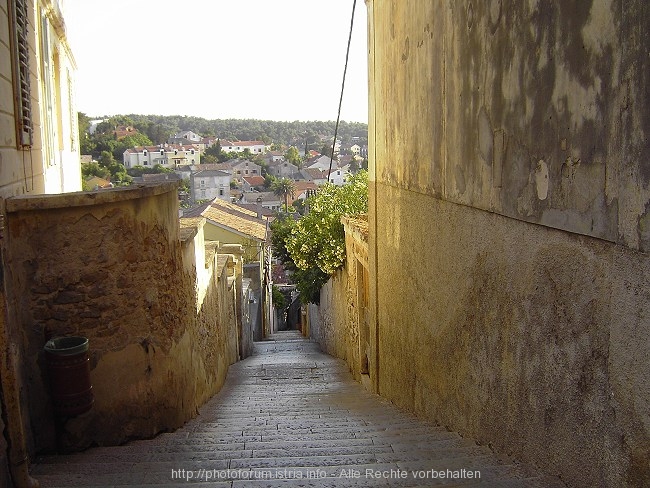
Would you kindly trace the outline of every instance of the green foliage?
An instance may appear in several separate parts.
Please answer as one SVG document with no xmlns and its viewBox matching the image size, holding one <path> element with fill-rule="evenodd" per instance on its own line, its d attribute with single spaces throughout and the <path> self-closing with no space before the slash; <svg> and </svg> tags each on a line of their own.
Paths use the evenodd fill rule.
<svg viewBox="0 0 650 488">
<path fill-rule="evenodd" d="M 295 195 L 295 185 L 292 179 L 286 178 L 282 178 L 280 179 L 276 179 L 271 185 L 271 189 L 274 193 L 276 195 L 284 198 L 285 204 L 285 211 L 288 207 L 288 200 L 289 196 L 294 197 Z"/>
<path fill-rule="evenodd" d="M 286 247 L 286 243 L 291 234 L 292 230 L 296 227 L 297 223 L 293 218 L 285 214 L 281 214 L 270 223 L 271 235 L 271 243 L 273 251 L 273 255 L 282 261 L 286 268 L 294 271 L 296 268 L 292 258 Z"/>
<path fill-rule="evenodd" d="M 87 179 L 94 176 L 110 181 L 111 174 L 109 170 L 105 167 L 96 162 L 91 162 L 82 164 L 81 169 L 83 180 Z"/>
<path fill-rule="evenodd" d="M 78 124 L 80 147 L 80 154 L 92 154 L 94 150 L 95 146 L 94 142 L 91 138 L 89 133 L 90 123 L 90 118 L 83 113 L 79 112 L 78 115 Z"/>
<path fill-rule="evenodd" d="M 185 192 L 189 194 L 190 190 L 190 179 L 188 178 L 183 178 L 180 183 L 179 186 L 179 192 Z"/>
<path fill-rule="evenodd" d="M 302 161 L 301 160 L 300 154 L 298 150 L 295 146 L 291 146 L 286 152 L 284 156 L 286 161 L 293 164 L 296 164 Z"/>
<path fill-rule="evenodd" d="M 159 164 L 157 164 L 152 167 L 145 167 L 141 165 L 137 165 L 127 170 L 128 174 L 133 177 L 140 177 L 144 174 L 174 173 L 174 171 Z"/>
<path fill-rule="evenodd" d="M 209 120 L 200 117 L 148 115 L 129 114 L 110 117 L 98 126 L 98 132 L 94 137 L 101 138 L 102 134 L 113 137 L 112 131 L 116 125 L 131 125 L 147 136 L 155 144 L 163 143 L 174 133 L 184 130 L 190 130 L 204 135 L 213 134 L 223 139 L 242 140 L 261 140 L 267 143 L 273 142 L 278 149 L 281 145 L 301 147 L 307 142 L 308 147 L 317 147 L 323 138 L 333 138 L 336 121 L 295 121 L 291 122 L 248 119 L 231 119 Z M 339 126 L 338 135 L 344 141 L 355 137 L 358 144 L 367 144 L 368 134 L 367 124 L 362 123 L 341 121 Z M 111 150 L 104 146 L 92 155 L 97 158 L 102 150 Z M 330 155 L 331 145 L 329 150 L 323 154 Z"/>
<path fill-rule="evenodd" d="M 345 256 L 345 236 L 341 217 L 366 213 L 368 208 L 367 171 L 361 171 L 352 177 L 347 185 L 337 186 L 330 184 L 324 185 L 316 195 L 308 199 L 310 212 L 297 222 L 288 216 L 281 216 L 271 224 L 273 253 L 293 272 L 292 279 L 300 292 L 302 301 L 318 303 L 320 290 L 332 274 L 344 264 Z"/>
<path fill-rule="evenodd" d="M 276 285 L 272 285 L 272 299 L 274 307 L 278 310 L 284 310 L 287 306 L 287 301 L 284 295 Z"/>
<path fill-rule="evenodd" d="M 292 276 L 292 281 L 296 282 L 296 287 L 299 292 L 302 303 L 311 303 L 320 304 L 320 291 L 322 287 L 329 280 L 330 276 L 317 267 L 307 269 L 297 269 Z"/>
<path fill-rule="evenodd" d="M 127 172 L 123 164 L 116 161 L 113 156 L 109 151 L 102 151 L 99 161 L 99 165 L 107 169 L 110 173 L 110 181 L 117 186 L 126 186 L 131 184 L 132 178 Z"/>
<path fill-rule="evenodd" d="M 341 186 L 329 184 L 324 185 L 315 196 L 309 199 L 310 212 L 299 221 L 287 243 L 287 248 L 298 268 L 307 269 L 315 265 L 327 274 L 332 274 L 343 265 L 345 258 L 345 236 L 341 217 L 363 213 L 367 212 L 368 199 L 367 188 L 367 172 L 363 171 L 353 176 L 348 184 Z"/>
</svg>

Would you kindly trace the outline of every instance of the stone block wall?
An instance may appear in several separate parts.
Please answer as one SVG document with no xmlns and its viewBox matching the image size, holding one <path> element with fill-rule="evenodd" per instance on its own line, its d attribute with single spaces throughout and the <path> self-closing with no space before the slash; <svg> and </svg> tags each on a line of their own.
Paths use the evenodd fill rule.
<svg viewBox="0 0 650 488">
<path fill-rule="evenodd" d="M 367 350 L 367 340 L 363 325 L 365 319 L 364 300 L 362 295 L 364 287 L 364 267 L 367 273 L 368 260 L 367 235 L 368 225 L 366 218 L 344 218 L 346 241 L 346 259 L 344 267 L 337 271 L 334 275 L 323 287 L 320 294 L 320 305 L 309 305 L 309 322 L 310 336 L 319 343 L 323 351 L 335 357 L 345 360 L 356 380 L 375 379 L 375 374 L 362 359 Z"/>
<path fill-rule="evenodd" d="M 217 256 L 204 266 L 211 277 L 198 287 L 196 258 L 183 251 L 198 234 L 180 237 L 176 188 L 173 183 L 157 186 L 38 197 L 15 197 L 6 201 L 6 230 L 4 242 L 5 276 L 10 340 L 16 343 L 22 367 L 18 377 L 24 394 L 23 409 L 31 451 L 52 450 L 56 445 L 55 419 L 49 398 L 48 374 L 43 355 L 43 345 L 51 336 L 80 335 L 89 338 L 91 376 L 96 403 L 90 411 L 64 423 L 59 441 L 64 448 L 81 448 L 92 444 L 107 445 L 120 443 L 131 437 L 149 437 L 161 431 L 177 428 L 196 413 L 199 406 L 218 390 L 224 380 L 228 365 L 237 360 L 237 336 L 233 290 L 228 281 L 226 266 L 217 267 Z"/>
</svg>

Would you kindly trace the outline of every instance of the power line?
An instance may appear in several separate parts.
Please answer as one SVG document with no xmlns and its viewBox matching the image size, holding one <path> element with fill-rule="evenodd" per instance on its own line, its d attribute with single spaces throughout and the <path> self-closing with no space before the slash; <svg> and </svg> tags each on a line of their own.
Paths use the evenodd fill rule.
<svg viewBox="0 0 650 488">
<path fill-rule="evenodd" d="M 327 179 L 328 183 L 330 181 L 330 177 L 337 136 L 340 119 L 341 110 L 344 91 L 346 75 L 347 71 L 350 48 L 353 29 L 355 9 L 356 7 L 356 0 L 354 0 L 352 10 L 347 48 L 342 82 L 341 87 L 340 97 L 338 110 L 334 136 Z"/>
</svg>

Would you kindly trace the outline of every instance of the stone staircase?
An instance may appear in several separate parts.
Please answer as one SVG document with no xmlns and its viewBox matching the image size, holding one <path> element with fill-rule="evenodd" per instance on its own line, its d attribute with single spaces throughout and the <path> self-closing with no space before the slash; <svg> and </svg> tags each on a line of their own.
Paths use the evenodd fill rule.
<svg viewBox="0 0 650 488">
<path fill-rule="evenodd" d="M 297 332 L 276 333 L 271 340 L 257 343 L 252 357 L 231 366 L 224 389 L 202 408 L 200 415 L 175 432 L 162 434 L 152 440 L 131 442 L 123 446 L 94 448 L 82 453 L 63 456 L 44 456 L 35 460 L 31 472 L 44 488 L 65 487 L 106 487 L 139 486 L 186 487 L 197 483 L 202 487 L 260 488 L 265 487 L 406 487 L 429 486 L 564 487 L 560 480 L 542 476 L 526 466 L 496 455 L 488 449 L 443 428 L 423 422 L 399 410 L 388 402 L 366 391 L 350 377 L 345 363 L 320 352 L 318 345 L 301 337 Z"/>
</svg>

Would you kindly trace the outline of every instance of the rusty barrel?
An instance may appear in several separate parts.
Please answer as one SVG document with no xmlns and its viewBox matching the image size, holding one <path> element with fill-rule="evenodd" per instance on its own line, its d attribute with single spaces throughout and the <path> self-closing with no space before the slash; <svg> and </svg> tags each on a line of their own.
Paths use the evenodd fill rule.
<svg viewBox="0 0 650 488">
<path fill-rule="evenodd" d="M 78 415 L 87 411 L 92 407 L 94 400 L 90 378 L 90 369 L 88 351 L 89 343 L 87 338 L 83 337 L 72 336 L 55 338 L 48 341 L 44 346 L 50 381 L 52 399 L 55 412 L 58 416 L 70 417 Z"/>
</svg>

